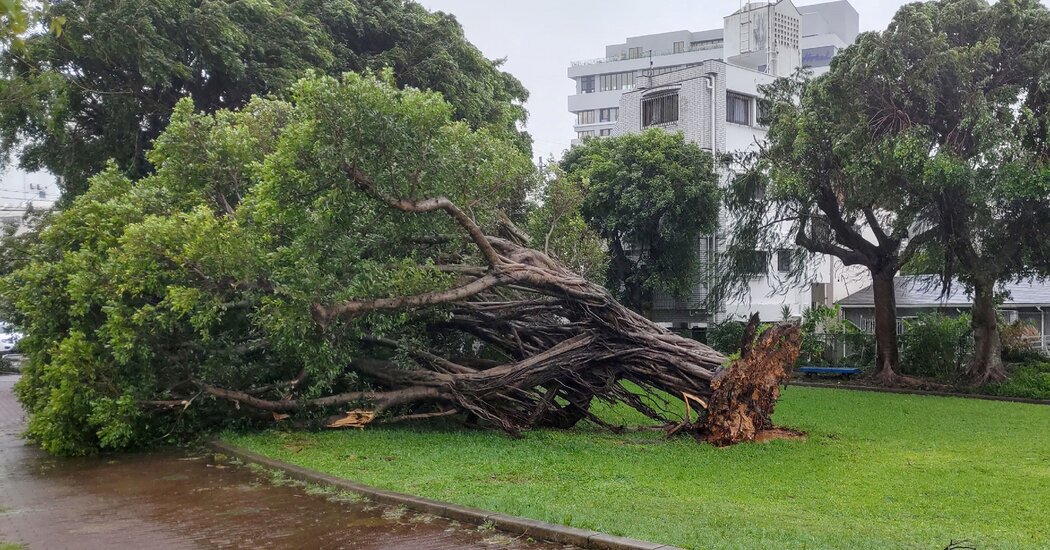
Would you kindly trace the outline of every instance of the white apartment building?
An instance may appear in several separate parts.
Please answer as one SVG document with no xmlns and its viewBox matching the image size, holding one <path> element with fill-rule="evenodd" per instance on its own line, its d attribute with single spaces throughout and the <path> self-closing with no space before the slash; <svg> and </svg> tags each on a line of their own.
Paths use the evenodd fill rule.
<svg viewBox="0 0 1050 550">
<path fill-rule="evenodd" d="M 724 28 L 698 32 L 682 31 L 628 38 L 625 43 L 607 46 L 605 58 L 573 63 L 567 74 L 576 81 L 576 93 L 568 98 L 569 110 L 576 114 L 577 139 L 640 132 L 653 127 L 683 133 L 686 139 L 715 154 L 746 150 L 765 137 L 766 130 L 758 122 L 760 86 L 794 73 L 801 65 L 809 67 L 818 74 L 826 71 L 834 54 L 854 41 L 859 31 L 859 16 L 847 0 L 798 7 L 790 0 L 750 2 L 724 18 Z M 703 280 L 686 300 L 656 295 L 652 315 L 656 321 L 683 328 L 704 328 L 709 323 L 759 313 L 763 320 L 781 320 L 785 305 L 795 317 L 813 303 L 829 305 L 866 284 L 829 257 L 819 255 L 808 271 L 808 284 L 785 291 L 778 278 L 789 270 L 790 250 L 756 251 L 756 265 L 766 264 L 766 270 L 756 269 L 749 298 L 725 303 L 714 312 L 701 309 L 709 285 Z M 697 254 L 705 260 L 725 243 L 721 235 L 710 235 L 697 244 Z M 723 219 L 723 228 L 733 221 Z M 732 174 L 726 169 L 726 182 Z"/>
</svg>

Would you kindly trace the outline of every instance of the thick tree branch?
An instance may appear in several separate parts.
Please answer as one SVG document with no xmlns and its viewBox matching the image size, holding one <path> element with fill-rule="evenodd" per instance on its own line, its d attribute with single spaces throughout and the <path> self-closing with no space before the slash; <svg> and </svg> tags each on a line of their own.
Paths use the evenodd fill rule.
<svg viewBox="0 0 1050 550">
<path fill-rule="evenodd" d="M 393 197 L 381 193 L 370 178 L 354 165 L 344 166 L 344 171 L 360 189 L 377 198 L 391 207 L 404 212 L 415 213 L 423 213 L 438 210 L 444 211 L 466 230 L 491 267 L 497 267 L 501 262 L 499 256 L 492 247 L 481 228 L 464 212 L 447 198 L 441 197 L 431 198 L 415 201 Z"/>
<path fill-rule="evenodd" d="M 488 275 L 449 290 L 432 292 L 417 295 L 392 298 L 379 298 L 367 300 L 354 300 L 327 307 L 316 303 L 311 306 L 311 312 L 316 323 L 322 328 L 327 327 L 332 319 L 349 318 L 364 313 L 376 311 L 410 310 L 433 305 L 464 300 L 487 290 L 510 282 L 512 279 L 504 274 L 498 273 Z"/>
<path fill-rule="evenodd" d="M 872 260 L 862 253 L 839 246 L 829 242 L 820 241 L 807 236 L 805 229 L 807 224 L 803 221 L 800 225 L 795 238 L 796 244 L 812 252 L 814 252 L 832 255 L 840 259 L 845 266 L 858 265 L 871 266 Z"/>
</svg>

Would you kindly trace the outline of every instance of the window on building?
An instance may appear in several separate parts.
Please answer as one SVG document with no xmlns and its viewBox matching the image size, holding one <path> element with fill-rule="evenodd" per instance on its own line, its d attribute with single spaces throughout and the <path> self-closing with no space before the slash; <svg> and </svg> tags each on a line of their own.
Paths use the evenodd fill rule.
<svg viewBox="0 0 1050 550">
<path fill-rule="evenodd" d="M 578 134 L 578 138 L 581 139 L 589 137 L 594 137 L 595 135 L 595 131 L 593 130 L 588 130 L 586 131 L 581 131 L 577 132 Z"/>
<path fill-rule="evenodd" d="M 676 91 L 672 93 L 665 93 L 643 98 L 642 103 L 642 127 L 679 121 L 679 93 Z"/>
<path fill-rule="evenodd" d="M 726 120 L 732 123 L 750 125 L 751 121 L 751 98 L 748 96 L 731 92 L 727 92 Z"/>
<path fill-rule="evenodd" d="M 620 90 L 633 87 L 635 79 L 635 74 L 632 70 L 631 72 L 613 73 L 604 74 L 599 76 L 599 91 L 603 91 Z"/>
<path fill-rule="evenodd" d="M 802 65 L 808 67 L 820 67 L 829 66 L 832 59 L 837 52 L 837 48 L 833 46 L 823 46 L 821 47 L 802 49 Z"/>
<path fill-rule="evenodd" d="M 605 108 L 599 110 L 599 122 L 616 122 L 618 119 L 618 107 L 616 108 Z"/>
<path fill-rule="evenodd" d="M 578 121 L 577 119 L 577 124 L 582 125 L 587 124 L 591 124 L 595 123 L 595 114 L 594 110 L 588 110 L 584 111 L 577 112 Z"/>
<path fill-rule="evenodd" d="M 747 252 L 743 260 L 741 267 L 747 270 L 746 272 L 752 275 L 766 275 L 768 268 L 768 252 L 755 250 Z"/>
<path fill-rule="evenodd" d="M 591 93 L 595 93 L 595 76 L 591 75 L 592 76 L 584 76 L 580 78 L 580 93 L 584 94 Z"/>
<path fill-rule="evenodd" d="M 792 268 L 793 251 L 788 249 L 782 249 L 777 251 L 777 271 L 783 273 L 790 272 Z"/>
<path fill-rule="evenodd" d="M 632 47 L 634 48 L 629 48 L 628 53 L 628 59 L 634 59 L 642 57 L 642 53 L 643 49 L 640 47 Z"/>
<path fill-rule="evenodd" d="M 683 41 L 677 41 L 679 42 L 674 42 L 673 47 L 673 52 L 676 53 L 680 53 L 685 52 L 685 42 Z"/>
<path fill-rule="evenodd" d="M 611 129 L 601 129 L 599 132 L 599 136 L 604 137 L 611 136 Z"/>
</svg>

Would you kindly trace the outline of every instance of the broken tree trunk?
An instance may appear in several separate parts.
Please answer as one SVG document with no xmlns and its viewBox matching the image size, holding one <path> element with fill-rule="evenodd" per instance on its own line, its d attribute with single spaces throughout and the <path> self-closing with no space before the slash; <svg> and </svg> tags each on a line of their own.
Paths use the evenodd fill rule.
<svg viewBox="0 0 1050 550">
<path fill-rule="evenodd" d="M 759 433 L 772 427 L 771 417 L 780 392 L 780 386 L 786 383 L 798 358 L 801 341 L 801 333 L 798 325 L 786 324 L 770 328 L 755 338 L 758 321 L 757 313 L 751 320 L 746 331 L 740 359 L 719 373 L 711 382 L 712 396 L 708 406 L 707 421 L 700 431 L 706 440 L 716 445 L 723 446 L 742 441 L 754 440 Z"/>
<path fill-rule="evenodd" d="M 724 355 L 696 341 L 675 334 L 618 303 L 606 289 L 583 278 L 543 252 L 529 248 L 509 230 L 500 237 L 488 235 L 462 210 L 445 198 L 410 200 L 382 195 L 365 174 L 346 166 L 346 173 L 359 188 L 392 208 L 412 214 L 442 211 L 462 228 L 483 257 L 485 266 L 437 266 L 461 278 L 453 288 L 417 295 L 312 305 L 312 317 L 321 331 L 333 331 L 354 318 L 371 313 L 439 309 L 445 315 L 430 326 L 433 332 L 467 338 L 503 359 L 467 360 L 431 349 L 417 349 L 389 338 L 367 337 L 362 342 L 377 352 L 353 361 L 346 367 L 375 390 L 351 392 L 308 400 L 283 399 L 271 402 L 246 393 L 200 384 L 202 391 L 276 413 L 290 413 L 308 408 L 352 407 L 352 423 L 346 413 L 331 418 L 331 425 L 363 425 L 374 417 L 360 414 L 365 410 L 378 414 L 395 407 L 407 417 L 445 416 L 457 411 L 514 434 L 537 425 L 567 428 L 586 418 L 608 427 L 588 411 L 593 400 L 627 404 L 651 418 L 668 423 L 680 420 L 685 408 L 671 401 L 686 392 L 713 404 L 706 418 L 711 440 L 721 445 L 750 440 L 769 417 L 783 381 L 798 352 L 797 328 L 777 327 L 761 337 L 751 353 L 726 370 Z M 376 359 L 397 350 L 411 358 L 412 366 Z"/>
</svg>

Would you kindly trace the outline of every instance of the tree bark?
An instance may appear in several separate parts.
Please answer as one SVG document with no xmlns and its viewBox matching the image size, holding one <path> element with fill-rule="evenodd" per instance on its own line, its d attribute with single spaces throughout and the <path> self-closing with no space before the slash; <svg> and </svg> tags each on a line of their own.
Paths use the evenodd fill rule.
<svg viewBox="0 0 1050 550">
<path fill-rule="evenodd" d="M 1002 346 L 998 326 L 998 320 L 994 295 L 995 281 L 979 281 L 974 284 L 974 304 L 972 310 L 971 325 L 974 335 L 974 355 L 967 370 L 967 376 L 972 385 L 981 385 L 1001 381 L 1008 377 L 1002 359 Z"/>
<path fill-rule="evenodd" d="M 874 376 L 874 380 L 882 384 L 893 385 L 899 384 L 903 378 L 894 371 L 899 361 L 899 353 L 896 326 L 895 270 L 871 270 L 872 284 L 874 299 L 876 356 L 876 370 Z"/>
</svg>

